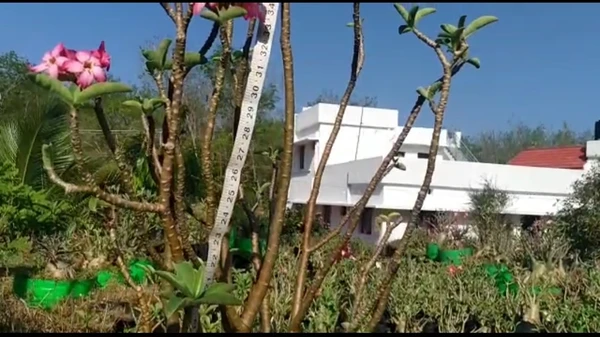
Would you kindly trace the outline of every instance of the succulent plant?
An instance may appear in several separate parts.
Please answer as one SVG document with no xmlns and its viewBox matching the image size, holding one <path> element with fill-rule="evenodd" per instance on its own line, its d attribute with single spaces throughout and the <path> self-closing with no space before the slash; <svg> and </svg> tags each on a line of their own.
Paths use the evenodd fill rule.
<svg viewBox="0 0 600 337">
<path fill-rule="evenodd" d="M 208 286 L 204 283 L 205 272 L 203 263 L 196 269 L 191 262 L 185 261 L 174 265 L 174 273 L 163 271 L 158 271 L 149 266 L 145 267 L 153 274 L 158 276 L 171 284 L 175 290 L 169 295 L 169 299 L 164 306 L 164 312 L 167 318 L 176 312 L 184 308 L 200 304 L 233 305 L 240 305 L 243 303 L 233 295 L 234 285 L 226 283 L 214 283 Z"/>
</svg>

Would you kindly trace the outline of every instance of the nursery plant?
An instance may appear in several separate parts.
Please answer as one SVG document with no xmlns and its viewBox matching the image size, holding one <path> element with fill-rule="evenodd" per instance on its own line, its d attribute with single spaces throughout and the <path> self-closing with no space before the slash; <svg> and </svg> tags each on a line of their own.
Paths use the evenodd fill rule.
<svg viewBox="0 0 600 337">
<path fill-rule="evenodd" d="M 49 179 L 66 193 L 90 196 L 105 203 L 104 209 L 111 214 L 106 229 L 115 238 L 116 219 L 123 210 L 154 214 L 160 218 L 162 249 L 156 274 L 160 276 L 166 298 L 161 299 L 168 323 L 168 332 L 201 331 L 197 321 L 199 304 L 218 304 L 223 329 L 228 332 L 273 331 L 271 315 L 275 295 L 270 296 L 271 285 L 282 272 L 277 266 L 291 174 L 295 106 L 294 69 L 291 34 L 291 3 L 159 3 L 175 27 L 175 39 L 165 39 L 154 49 L 142 51 L 147 72 L 155 79 L 158 96 L 123 101 L 123 108 L 138 113 L 143 123 L 146 165 L 158 192 L 157 196 L 135 193 L 132 163 L 128 161 L 103 111 L 103 101 L 107 96 L 132 91 L 126 84 L 106 80 L 112 59 L 104 42 L 95 50 L 73 50 L 60 43 L 44 55 L 40 64 L 31 67 L 31 79 L 40 86 L 49 90 L 69 107 L 71 145 L 78 178 L 69 180 L 57 174 L 54 168 L 52 143 L 43 146 L 43 164 Z M 413 36 L 435 54 L 442 69 L 440 77 L 416 89 L 415 102 L 401 132 L 368 185 L 364 194 L 342 219 L 340 225 L 323 237 L 313 238 L 316 206 L 324 171 L 341 126 L 345 111 L 366 60 L 364 25 L 369 25 L 369 19 L 361 16 L 361 3 L 353 3 L 352 23 L 347 24 L 354 37 L 349 78 L 329 139 L 324 145 L 302 221 L 302 238 L 297 266 L 290 271 L 294 275 L 289 317 L 285 323 L 277 325 L 277 331 L 299 332 L 306 328 L 309 309 L 321 297 L 334 296 L 322 288 L 324 282 L 331 278 L 333 265 L 358 262 L 340 257 L 349 255 L 349 243 L 364 209 L 376 187 L 391 170 L 404 168 L 398 153 L 424 105 L 432 111 L 435 120 L 426 173 L 409 219 L 405 235 L 376 282 L 380 291 L 372 296 L 362 296 L 351 291 L 350 301 L 356 310 L 345 326 L 351 331 L 374 331 L 381 321 L 406 248 L 430 185 L 436 161 L 440 135 L 453 79 L 467 64 L 480 69 L 481 61 L 470 53 L 469 37 L 498 19 L 492 16 L 481 16 L 468 23 L 466 16 L 461 16 L 456 24 L 442 24 L 436 37 L 430 37 L 420 29 L 422 21 L 437 11 L 430 7 L 393 5 L 398 14 L 398 32 L 401 37 Z M 244 198 L 238 192 L 241 171 L 245 169 L 246 143 L 251 141 L 255 106 L 249 103 L 259 97 L 261 88 L 257 79 L 266 76 L 266 65 L 256 65 L 254 60 L 268 58 L 271 46 L 270 40 L 278 24 L 284 77 L 284 119 L 283 146 L 274 157 L 273 179 L 269 183 L 268 207 L 260 212 L 248 204 L 244 206 L 251 222 L 258 225 L 262 219 L 268 223 L 266 252 L 260 254 L 260 225 L 251 226 L 253 276 L 247 292 L 241 298 L 233 297 L 231 258 L 228 248 L 231 212 L 235 203 L 244 204 Z M 186 78 L 192 69 L 208 62 L 216 62 L 216 74 L 202 135 L 200 158 L 205 193 L 201 208 L 190 204 L 185 192 L 186 171 L 182 147 L 185 107 L 183 90 Z M 118 188 L 108 188 L 98 183 L 86 168 L 79 123 L 81 115 L 88 110 L 94 111 L 107 145 L 120 171 Z M 235 86 L 232 135 L 234 142 L 229 166 L 223 182 L 216 181 L 213 168 L 213 135 L 225 77 L 232 75 Z M 213 25 L 200 51 L 189 50 L 186 42 L 194 36 L 188 30 L 191 20 L 210 20 Z M 138 331 L 150 332 L 152 327 L 152 298 L 147 297 L 139 285 L 131 284 L 138 292 L 138 307 L 142 311 Z M 190 239 L 188 217 L 197 216 L 200 221 L 193 223 L 207 233 L 208 256 L 199 257 Z M 247 25 L 246 43 L 238 51 L 233 44 L 233 24 Z M 354 266 L 363 275 L 369 275 L 382 249 L 378 247 L 362 267 Z M 217 57 L 209 60 L 206 55 L 218 39 L 222 48 Z M 122 254 L 117 253 L 117 263 L 126 275 Z M 267 186 L 261 184 L 257 189 L 259 196 L 266 194 Z M 180 308 L 184 313 L 184 327 L 179 327 Z M 193 214 L 193 209 L 202 209 L 201 215 Z M 157 125 L 161 125 L 161 136 L 157 137 Z M 219 202 L 218 191 L 224 192 Z M 251 48 L 256 37 L 257 47 Z M 114 249 L 119 249 L 114 239 Z"/>
</svg>

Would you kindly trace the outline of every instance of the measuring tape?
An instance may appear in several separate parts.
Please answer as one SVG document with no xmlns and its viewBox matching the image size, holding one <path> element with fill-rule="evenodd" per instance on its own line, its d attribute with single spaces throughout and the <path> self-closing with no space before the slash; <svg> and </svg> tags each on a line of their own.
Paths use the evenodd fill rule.
<svg viewBox="0 0 600 337">
<path fill-rule="evenodd" d="M 264 3 L 265 11 L 265 23 L 260 25 L 257 42 L 253 50 L 250 65 L 250 70 L 243 99 L 238 127 L 230 159 L 226 169 L 221 198 L 215 219 L 215 223 L 208 240 L 208 254 L 205 269 L 205 280 L 206 284 L 214 282 L 214 277 L 219 264 L 222 239 L 228 231 L 229 224 L 237 197 L 241 176 L 241 172 L 244 165 L 254 129 L 259 102 L 263 88 L 270 55 L 279 6 L 279 3 Z"/>
</svg>

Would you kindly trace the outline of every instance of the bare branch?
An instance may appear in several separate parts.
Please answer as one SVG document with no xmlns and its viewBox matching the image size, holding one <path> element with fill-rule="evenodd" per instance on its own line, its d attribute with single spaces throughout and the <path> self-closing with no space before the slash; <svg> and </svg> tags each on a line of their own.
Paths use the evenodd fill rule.
<svg viewBox="0 0 600 337">
<path fill-rule="evenodd" d="M 214 132 L 217 111 L 222 91 L 224 86 L 225 74 L 226 69 L 228 69 L 231 49 L 230 41 L 233 28 L 231 20 L 220 28 L 221 41 L 223 48 L 219 65 L 216 70 L 215 83 L 211 99 L 210 98 L 209 108 L 206 125 L 203 131 L 202 153 L 201 154 L 202 173 L 206 186 L 206 220 L 209 230 L 214 226 L 214 222 L 216 205 L 216 188 L 214 183 L 212 159 L 212 140 Z"/>
<path fill-rule="evenodd" d="M 324 148 L 320 161 L 313 179 L 313 184 L 311 192 L 304 217 L 303 226 L 304 230 L 302 248 L 292 304 L 291 321 L 292 332 L 302 319 L 298 314 L 300 309 L 306 281 L 307 268 L 310 252 L 310 244 L 312 233 L 312 226 L 314 219 L 316 204 L 324 171 L 335 141 L 339 132 L 345 112 L 364 62 L 364 45 L 360 14 L 360 3 L 357 2 L 353 4 L 354 10 L 353 14 L 354 30 L 354 44 L 350 78 L 347 87 L 340 103 L 340 105 L 331 133 Z"/>
<path fill-rule="evenodd" d="M 42 146 L 43 165 L 51 181 L 62 188 L 67 194 L 76 193 L 80 193 L 92 195 L 112 205 L 142 212 L 162 213 L 162 206 L 158 204 L 152 203 L 131 201 L 123 198 L 118 195 L 106 192 L 96 186 L 90 185 L 77 185 L 65 182 L 56 173 L 52 165 L 47 144 Z"/>
<path fill-rule="evenodd" d="M 175 24 L 176 21 L 176 14 L 174 10 L 170 7 L 169 3 L 160 3 L 162 7 L 166 13 L 171 19 Z"/>
<path fill-rule="evenodd" d="M 290 36 L 290 3 L 281 3 L 281 30 L 280 41 L 284 71 L 285 113 L 283 147 L 277 182 L 277 189 L 270 224 L 267 250 L 263 262 L 258 278 L 252 287 L 242 315 L 242 321 L 244 328 L 241 332 L 249 332 L 260 307 L 268 291 L 275 263 L 277 259 L 287 200 L 287 195 L 291 178 L 292 156 L 294 132 L 294 115 L 295 111 L 294 88 L 293 57 Z"/>
<path fill-rule="evenodd" d="M 367 312 L 363 309 L 368 306 L 362 304 L 362 298 L 365 286 L 368 279 L 368 275 L 370 271 L 375 264 L 385 246 L 386 246 L 392 231 L 401 223 L 402 217 L 394 221 L 387 219 L 389 224 L 387 227 L 381 240 L 378 244 L 370 260 L 361 268 L 360 275 L 355 292 L 353 310 L 351 315 L 352 321 L 348 330 L 349 331 L 354 331 L 362 320 L 366 313 Z M 359 310 L 361 308 L 364 310 Z"/>
<path fill-rule="evenodd" d="M 383 288 L 378 297 L 372 317 L 367 326 L 367 331 L 372 331 L 381 318 L 387 304 L 393 281 L 400 266 L 399 262 L 405 250 L 414 230 L 416 220 L 420 212 L 430 186 L 435 168 L 436 161 L 444 115 L 448 100 L 453 72 L 452 64 L 448 62 L 440 46 L 436 46 L 435 51 L 438 58 L 443 67 L 443 76 L 439 102 L 435 107 L 434 113 L 435 115 L 434 126 L 425 176 L 421 187 L 411 213 L 411 217 L 409 221 L 404 235 L 397 249 L 392 258 L 392 264 L 382 284 Z"/>
</svg>

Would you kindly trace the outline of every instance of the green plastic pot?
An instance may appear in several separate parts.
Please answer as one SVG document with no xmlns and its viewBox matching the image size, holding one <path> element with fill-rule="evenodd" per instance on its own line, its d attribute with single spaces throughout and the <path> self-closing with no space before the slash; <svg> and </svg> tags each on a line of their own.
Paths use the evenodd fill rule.
<svg viewBox="0 0 600 337">
<path fill-rule="evenodd" d="M 439 257 L 440 249 L 438 244 L 436 243 L 429 243 L 426 248 L 426 254 L 427 258 L 433 261 L 437 261 Z"/>
<path fill-rule="evenodd" d="M 252 240 L 248 238 L 241 238 L 237 237 L 237 232 L 234 227 L 229 234 L 229 248 L 235 250 L 235 254 L 239 255 L 249 260 L 252 256 Z M 265 256 L 264 255 L 266 251 L 266 240 L 260 238 L 259 243 L 259 248 L 261 255 Z"/>
<path fill-rule="evenodd" d="M 71 297 L 76 298 L 87 297 L 94 288 L 95 284 L 95 279 L 88 279 L 86 280 L 80 280 L 72 281 L 71 284 Z"/>
<path fill-rule="evenodd" d="M 440 262 L 452 264 L 458 266 L 462 264 L 463 258 L 468 257 L 473 255 L 474 249 L 469 247 L 469 248 L 460 249 L 456 250 L 447 250 L 439 249 L 439 258 Z"/>
<path fill-rule="evenodd" d="M 14 277 L 13 286 L 13 292 L 19 297 L 24 299 L 30 306 L 38 306 L 47 309 L 51 309 L 64 300 L 71 296 L 76 297 L 86 296 L 93 288 L 94 283 L 93 280 L 77 281 L 62 281 L 39 279 L 34 279 L 24 275 L 19 275 Z"/>
<path fill-rule="evenodd" d="M 154 265 L 151 262 L 146 260 L 133 260 L 129 265 L 129 272 L 132 279 L 136 284 L 141 285 L 146 281 L 148 276 L 145 267 Z M 97 275 L 95 279 L 95 283 L 102 289 L 106 288 L 111 281 L 114 281 L 120 284 L 125 284 L 125 280 L 122 274 L 119 272 L 108 270 L 101 270 Z"/>
</svg>

